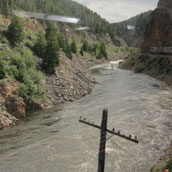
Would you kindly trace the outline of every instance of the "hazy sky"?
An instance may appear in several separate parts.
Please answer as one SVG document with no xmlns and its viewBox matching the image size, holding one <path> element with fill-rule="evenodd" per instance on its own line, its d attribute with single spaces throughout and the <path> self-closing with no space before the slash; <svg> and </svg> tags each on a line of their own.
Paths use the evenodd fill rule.
<svg viewBox="0 0 172 172">
<path fill-rule="evenodd" d="M 136 15 L 149 10 L 151 9 L 155 9 L 157 5 L 158 1 L 159 0 L 74 0 L 86 6 L 99 14 L 108 21 L 112 23 L 113 22 L 117 22 L 128 19 L 129 18 Z"/>
</svg>

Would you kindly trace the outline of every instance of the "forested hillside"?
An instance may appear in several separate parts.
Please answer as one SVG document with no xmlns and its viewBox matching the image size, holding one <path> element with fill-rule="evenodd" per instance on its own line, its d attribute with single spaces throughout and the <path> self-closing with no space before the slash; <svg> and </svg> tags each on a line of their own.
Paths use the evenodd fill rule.
<svg viewBox="0 0 172 172">
<path fill-rule="evenodd" d="M 71 0 L 1 0 L 0 3 L 0 12 L 5 14 L 7 17 L 10 13 L 10 9 L 14 9 L 21 10 L 37 12 L 41 12 L 49 14 L 53 14 L 65 16 L 77 17 L 81 19 L 79 23 L 78 22 L 78 26 L 86 26 L 90 27 L 90 31 L 100 34 L 108 32 L 112 32 L 113 29 L 112 29 L 107 21 L 103 19 L 97 14 L 80 4 Z"/>
<path fill-rule="evenodd" d="M 144 39 L 144 32 L 149 21 L 150 17 L 150 15 L 152 11 L 147 11 L 149 12 L 146 12 L 131 18 L 128 20 L 121 22 L 113 24 L 112 24 L 116 29 L 117 34 L 123 37 L 128 46 L 135 47 L 140 47 Z M 135 30 L 128 30 L 127 27 L 128 25 L 135 26 Z"/>
<path fill-rule="evenodd" d="M 0 110 L 5 109 L 4 113 L 0 115 L 0 128 L 3 128 L 16 122 L 16 118 L 19 119 L 24 117 L 27 110 L 32 110 L 46 108 L 56 104 L 68 101 L 73 101 L 92 92 L 95 82 L 89 75 L 87 70 L 93 64 L 102 62 L 105 60 L 115 58 L 115 54 L 117 54 L 117 59 L 122 56 L 120 53 L 130 52 L 130 49 L 117 47 L 114 45 L 125 45 L 124 41 L 117 37 L 114 28 L 97 14 L 91 11 L 85 7 L 71 0 L 1 0 L 0 3 L 0 103 L 1 101 Z M 45 13 L 65 16 L 78 17 L 82 20 L 77 25 L 40 20 L 15 17 L 12 11 L 13 9 Z M 85 31 L 76 31 L 74 28 L 79 26 L 89 26 L 91 30 Z M 6 112 L 17 118 L 10 117 L 4 118 Z M 6 126 L 6 120 L 9 120 Z"/>
</svg>

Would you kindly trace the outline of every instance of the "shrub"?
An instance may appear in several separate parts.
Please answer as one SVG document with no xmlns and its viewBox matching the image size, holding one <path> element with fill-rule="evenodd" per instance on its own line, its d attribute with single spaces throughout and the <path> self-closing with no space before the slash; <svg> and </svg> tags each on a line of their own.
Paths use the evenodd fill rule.
<svg viewBox="0 0 172 172">
<path fill-rule="evenodd" d="M 4 54 L 9 57 L 5 59 L 4 59 L 6 63 L 5 68 L 6 72 L 12 77 L 16 80 L 20 82 L 20 87 L 19 89 L 20 95 L 24 97 L 25 98 L 32 98 L 32 97 L 37 99 L 41 96 L 43 95 L 42 82 L 44 77 L 43 76 L 41 72 L 37 71 L 36 66 L 36 65 L 32 52 L 28 49 L 24 49 L 20 54 L 14 51 L 6 51 L 2 54 Z"/>
<path fill-rule="evenodd" d="M 106 45 L 105 43 L 101 43 L 100 47 L 100 51 L 103 57 L 107 58 L 107 54 Z"/>
<path fill-rule="evenodd" d="M 0 60 L 0 79 L 3 79 L 4 78 L 6 74 L 4 64 L 1 58 Z"/>
<path fill-rule="evenodd" d="M 170 159 L 166 164 L 166 165 L 165 169 L 169 169 L 167 170 L 172 171 L 172 159 Z"/>
</svg>

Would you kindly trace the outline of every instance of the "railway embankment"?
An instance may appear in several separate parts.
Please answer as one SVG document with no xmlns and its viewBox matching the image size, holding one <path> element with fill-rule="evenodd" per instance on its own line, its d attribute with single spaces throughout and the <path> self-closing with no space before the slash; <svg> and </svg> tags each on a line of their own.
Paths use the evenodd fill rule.
<svg viewBox="0 0 172 172">
<path fill-rule="evenodd" d="M 158 54 L 135 54 L 127 57 L 124 61 L 120 63 L 119 68 L 136 71 L 134 72 L 139 73 L 143 73 L 151 76 L 166 83 L 167 85 L 172 86 L 172 58 L 170 55 Z"/>
</svg>

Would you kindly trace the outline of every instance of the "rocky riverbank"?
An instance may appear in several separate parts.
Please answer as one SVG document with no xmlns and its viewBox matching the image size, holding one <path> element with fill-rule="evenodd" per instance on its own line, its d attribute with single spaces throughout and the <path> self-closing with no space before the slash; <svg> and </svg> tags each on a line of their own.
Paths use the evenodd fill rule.
<svg viewBox="0 0 172 172">
<path fill-rule="evenodd" d="M 160 172 L 164 171 L 164 170 L 166 167 L 167 162 L 172 158 L 172 143 L 170 144 L 168 148 L 164 150 L 164 155 L 163 155 L 160 157 L 158 162 L 151 168 L 150 172 Z"/>
<path fill-rule="evenodd" d="M 172 86 L 172 60 L 171 56 L 166 55 L 162 55 L 142 54 L 133 54 L 135 55 L 128 56 L 124 61 L 120 63 L 119 67 L 123 69 L 132 70 L 136 72 L 137 73 L 143 73 L 151 76 L 159 80 L 160 80 L 170 86 Z"/>
<path fill-rule="evenodd" d="M 46 92 L 46 96 L 45 107 L 49 107 L 60 103 L 64 103 L 66 101 L 73 101 L 87 95 L 91 93 L 93 88 L 96 83 L 96 81 L 90 76 L 89 72 L 89 68 L 95 64 L 81 56 L 74 56 L 72 60 L 69 59 L 62 55 L 61 58 L 61 63 L 60 67 L 58 67 L 56 72 L 54 75 L 50 76 L 46 76 L 46 82 L 45 86 Z"/>
<path fill-rule="evenodd" d="M 19 86 L 17 82 L 9 78 L 4 78 L 6 79 L 1 80 L 0 85 L 0 129 L 10 126 L 15 125 L 21 119 L 25 117 L 26 111 L 31 110 L 35 110 L 49 108 L 60 103 L 64 103 L 66 101 L 73 101 L 87 95 L 91 93 L 96 82 L 89 73 L 89 68 L 94 65 L 98 63 L 102 63 L 105 61 L 98 61 L 95 59 L 91 59 L 91 57 L 75 56 L 74 55 L 72 60 L 68 59 L 64 54 L 61 54 L 61 65 L 57 69 L 54 75 L 45 75 L 45 81 L 44 85 L 45 93 L 43 100 L 39 103 L 34 100 L 25 100 L 19 95 L 18 90 L 18 86 Z"/>
</svg>

